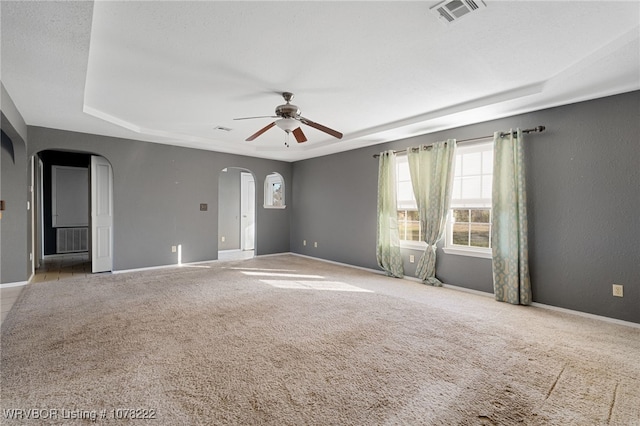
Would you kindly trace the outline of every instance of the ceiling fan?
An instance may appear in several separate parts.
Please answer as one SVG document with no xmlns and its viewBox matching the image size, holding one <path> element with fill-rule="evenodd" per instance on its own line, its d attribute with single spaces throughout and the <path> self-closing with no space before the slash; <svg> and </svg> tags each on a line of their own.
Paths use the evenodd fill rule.
<svg viewBox="0 0 640 426">
<path fill-rule="evenodd" d="M 342 133 L 312 121 L 300 115 L 300 109 L 295 105 L 289 103 L 293 99 L 294 94 L 290 92 L 283 92 L 282 95 L 287 104 L 277 106 L 275 110 L 275 116 L 264 116 L 237 118 L 234 120 L 240 120 L 262 118 L 277 118 L 279 119 L 269 124 L 246 139 L 246 141 L 252 141 L 264 133 L 272 127 L 277 126 L 283 130 L 288 134 L 292 133 L 299 144 L 308 141 L 300 126 L 300 122 L 304 124 L 319 130 L 339 139 L 343 137 Z"/>
</svg>

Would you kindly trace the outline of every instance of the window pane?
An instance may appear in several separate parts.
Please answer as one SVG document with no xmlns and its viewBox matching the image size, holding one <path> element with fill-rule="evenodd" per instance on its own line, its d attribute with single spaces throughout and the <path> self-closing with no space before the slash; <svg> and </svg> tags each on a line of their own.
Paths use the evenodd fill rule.
<svg viewBox="0 0 640 426">
<path fill-rule="evenodd" d="M 412 187 L 410 182 L 399 182 L 398 185 L 398 194 L 397 196 L 399 200 L 410 200 L 414 198 L 413 193 Z"/>
<path fill-rule="evenodd" d="M 400 240 L 405 240 L 406 238 L 406 226 L 405 222 L 399 222 L 398 224 L 399 236 Z"/>
<path fill-rule="evenodd" d="M 474 247 L 489 247 L 490 224 L 471 224 L 470 245 Z"/>
<path fill-rule="evenodd" d="M 452 198 L 453 199 L 460 199 L 461 197 L 461 188 L 462 182 L 461 184 L 461 179 L 456 177 L 453 181 Z"/>
<path fill-rule="evenodd" d="M 462 178 L 462 197 L 460 197 L 464 199 L 475 198 L 479 198 L 480 193 L 481 189 L 481 176 L 476 176 L 474 177 Z"/>
<path fill-rule="evenodd" d="M 448 219 L 447 245 L 490 248 L 491 210 L 493 159 L 493 147 L 491 143 L 467 147 L 460 147 L 456 154 L 455 171 L 451 202 L 452 209 Z"/>
<path fill-rule="evenodd" d="M 420 241 L 420 223 L 418 219 L 419 215 L 418 210 L 398 210 L 398 221 L 399 235 L 401 240 Z"/>
<path fill-rule="evenodd" d="M 469 222 L 469 210 L 467 209 L 454 209 L 453 211 L 455 222 Z"/>
<path fill-rule="evenodd" d="M 406 158 L 405 156 L 403 161 L 398 158 L 396 162 L 396 167 L 398 171 L 398 181 L 405 180 L 411 180 L 411 175 L 409 171 L 409 163 Z"/>
<path fill-rule="evenodd" d="M 492 175 L 483 175 L 482 178 L 482 190 L 481 197 L 479 198 L 491 199 L 492 197 Z"/>
<path fill-rule="evenodd" d="M 489 210 L 483 209 L 477 209 L 475 210 L 471 210 L 471 222 L 485 223 L 489 223 L 490 221 L 490 215 Z"/>
<path fill-rule="evenodd" d="M 463 175 L 467 176 L 469 175 L 480 174 L 482 171 L 482 152 L 477 152 L 473 153 L 463 154 Z"/>
<path fill-rule="evenodd" d="M 407 240 L 416 241 L 420 241 L 419 222 L 408 222 L 407 225 Z"/>
<path fill-rule="evenodd" d="M 483 169 L 483 173 L 488 174 L 492 174 L 493 170 L 493 151 L 491 150 L 489 151 L 485 151 L 482 153 Z"/>
<path fill-rule="evenodd" d="M 453 229 L 453 244 L 468 246 L 469 244 L 469 225 L 465 223 L 460 224 L 454 224 Z"/>
</svg>

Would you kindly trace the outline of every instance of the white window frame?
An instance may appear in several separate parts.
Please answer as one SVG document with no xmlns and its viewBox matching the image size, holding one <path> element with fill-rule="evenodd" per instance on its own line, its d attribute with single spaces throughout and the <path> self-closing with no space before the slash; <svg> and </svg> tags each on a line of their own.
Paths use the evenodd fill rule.
<svg viewBox="0 0 640 426">
<path fill-rule="evenodd" d="M 477 198 L 456 198 L 452 197 L 446 223 L 445 240 L 443 251 L 447 254 L 459 255 L 483 258 L 492 258 L 492 251 L 491 247 L 487 248 L 465 246 L 453 244 L 453 209 L 459 209 L 463 208 L 474 209 L 487 209 L 491 210 L 491 198 L 490 194 L 491 190 L 489 190 L 489 197 L 482 198 L 482 194 Z M 477 152 L 485 152 L 489 151 L 493 154 L 493 141 L 489 139 L 470 145 L 462 145 L 457 147 L 456 152 L 455 166 L 459 166 L 460 162 L 457 156 Z M 482 169 L 483 176 L 487 176 L 486 172 Z"/>
<path fill-rule="evenodd" d="M 263 207 L 266 209 L 286 209 L 285 190 L 285 185 L 284 178 L 278 172 L 273 172 L 266 176 L 264 186 L 264 200 Z M 274 204 L 274 192 L 275 194 L 274 185 L 280 184 L 281 193 L 282 197 L 282 204 L 278 205 Z"/>
</svg>

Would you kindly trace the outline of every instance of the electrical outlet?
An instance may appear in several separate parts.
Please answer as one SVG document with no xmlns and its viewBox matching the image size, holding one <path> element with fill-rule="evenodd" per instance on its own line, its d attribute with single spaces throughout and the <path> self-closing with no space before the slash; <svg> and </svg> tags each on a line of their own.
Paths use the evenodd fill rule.
<svg viewBox="0 0 640 426">
<path fill-rule="evenodd" d="M 410 263 L 414 263 L 415 261 L 415 257 L 414 255 L 410 255 L 409 257 L 409 261 Z"/>
<path fill-rule="evenodd" d="M 613 296 L 619 297 L 623 297 L 623 285 L 621 285 L 613 284 Z"/>
<path fill-rule="evenodd" d="M 177 250 L 177 247 L 175 245 L 171 247 L 172 254 L 173 252 L 174 254 Z"/>
<path fill-rule="evenodd" d="M 226 237 L 224 236 L 221 237 L 221 242 L 225 242 L 226 241 Z"/>
<path fill-rule="evenodd" d="M 317 248 L 318 247 L 318 243 L 316 242 L 314 242 L 314 247 Z"/>
<path fill-rule="evenodd" d="M 303 246 L 306 246 L 307 245 L 307 241 L 305 240 L 303 240 Z"/>
</svg>

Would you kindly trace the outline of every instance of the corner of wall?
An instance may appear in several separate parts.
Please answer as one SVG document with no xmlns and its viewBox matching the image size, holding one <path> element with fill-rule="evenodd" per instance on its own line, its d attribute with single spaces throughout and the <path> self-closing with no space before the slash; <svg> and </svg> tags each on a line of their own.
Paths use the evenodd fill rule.
<svg viewBox="0 0 640 426">
<path fill-rule="evenodd" d="M 2 128 L 12 140 L 15 140 L 18 135 L 26 145 L 27 139 L 27 127 L 26 122 L 17 108 L 2 82 L 0 80 L 0 110 L 2 114 Z"/>
</svg>

